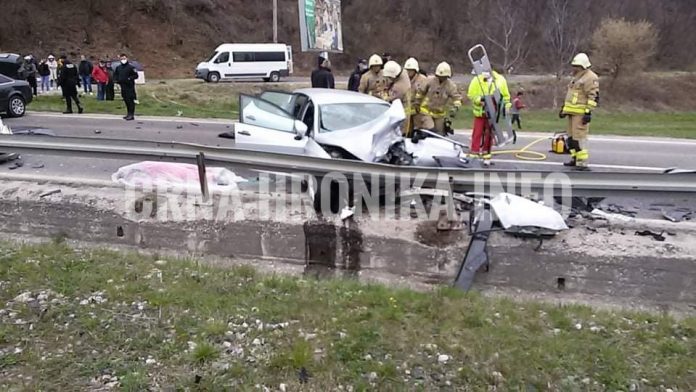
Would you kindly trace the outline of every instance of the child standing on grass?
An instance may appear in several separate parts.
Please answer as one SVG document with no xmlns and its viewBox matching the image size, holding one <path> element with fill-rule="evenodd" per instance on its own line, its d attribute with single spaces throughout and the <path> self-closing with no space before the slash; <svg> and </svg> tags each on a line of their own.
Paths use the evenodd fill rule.
<svg viewBox="0 0 696 392">
<path fill-rule="evenodd" d="M 526 108 L 522 100 L 523 92 L 519 91 L 513 99 L 512 102 L 511 112 L 512 116 L 512 122 L 513 126 L 516 122 L 519 130 L 523 129 L 522 128 L 520 118 L 520 111 L 524 108 Z"/>
</svg>

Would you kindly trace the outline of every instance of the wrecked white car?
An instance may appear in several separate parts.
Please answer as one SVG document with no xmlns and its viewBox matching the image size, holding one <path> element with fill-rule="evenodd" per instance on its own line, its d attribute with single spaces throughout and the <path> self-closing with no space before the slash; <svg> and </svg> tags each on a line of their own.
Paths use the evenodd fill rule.
<svg viewBox="0 0 696 392">
<path fill-rule="evenodd" d="M 291 93 L 287 92 L 267 91 L 256 97 L 247 95 L 240 95 L 240 121 L 234 127 L 235 144 L 238 148 L 329 158 L 351 159 L 389 164 L 423 166 L 438 166 L 441 159 L 454 160 L 463 157 L 461 144 L 444 138 L 432 137 L 414 139 L 402 137 L 400 127 L 405 118 L 404 109 L 401 101 L 395 101 L 391 104 L 370 96 L 350 91 L 323 89 L 301 89 Z"/>
</svg>

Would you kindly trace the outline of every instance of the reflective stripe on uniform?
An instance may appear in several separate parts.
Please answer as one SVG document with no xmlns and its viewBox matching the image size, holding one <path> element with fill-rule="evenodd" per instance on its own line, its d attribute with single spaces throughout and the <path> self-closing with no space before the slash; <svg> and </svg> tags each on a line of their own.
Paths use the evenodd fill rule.
<svg viewBox="0 0 696 392">
<path fill-rule="evenodd" d="M 575 156 L 578 161 L 584 161 L 589 159 L 589 153 L 587 150 L 584 149 L 582 150 L 576 152 Z"/>
</svg>

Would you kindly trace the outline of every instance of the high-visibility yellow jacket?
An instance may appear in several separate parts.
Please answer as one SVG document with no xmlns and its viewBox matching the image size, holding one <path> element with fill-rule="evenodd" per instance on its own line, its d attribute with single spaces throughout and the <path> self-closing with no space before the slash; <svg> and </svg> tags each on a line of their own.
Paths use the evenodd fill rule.
<svg viewBox="0 0 696 392">
<path fill-rule="evenodd" d="M 422 92 L 419 92 L 416 99 L 420 101 L 420 112 L 434 118 L 442 118 L 446 116 L 449 110 L 461 107 L 462 103 L 462 97 L 456 85 L 451 79 L 447 79 L 441 84 L 437 76 L 430 76 Z"/>
<path fill-rule="evenodd" d="M 569 85 L 562 111 L 564 114 L 577 115 L 583 115 L 590 112 L 597 106 L 597 98 L 599 91 L 599 78 L 593 71 L 587 69 L 574 76 Z"/>
<path fill-rule="evenodd" d="M 358 90 L 359 92 L 374 96 L 380 98 L 384 98 L 387 84 L 386 78 L 383 75 L 381 70 L 376 73 L 371 70 L 364 73 L 361 77 L 359 86 Z"/>
<path fill-rule="evenodd" d="M 511 105 L 511 99 L 506 79 L 498 73 L 494 71 L 492 73 L 492 78 L 487 81 L 480 75 L 473 78 L 469 85 L 467 96 L 471 102 L 474 116 L 477 117 L 485 117 L 484 105 L 482 100 L 485 95 L 492 95 L 495 91 L 496 86 L 499 90 L 506 109 L 509 109 Z"/>
<path fill-rule="evenodd" d="M 424 75 L 420 73 L 416 73 L 416 75 L 410 80 L 411 86 L 411 104 L 406 110 L 407 115 L 415 115 L 419 111 L 422 98 L 424 97 L 418 93 L 425 90 L 425 87 L 428 82 L 428 78 Z"/>
</svg>

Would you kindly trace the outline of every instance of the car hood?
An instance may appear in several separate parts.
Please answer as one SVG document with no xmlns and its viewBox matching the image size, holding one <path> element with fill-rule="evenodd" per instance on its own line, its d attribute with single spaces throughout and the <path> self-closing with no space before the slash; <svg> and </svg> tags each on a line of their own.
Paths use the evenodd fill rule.
<svg viewBox="0 0 696 392">
<path fill-rule="evenodd" d="M 340 147 L 361 160 L 368 162 L 373 162 L 377 161 L 385 155 L 389 150 L 390 146 L 399 141 L 403 140 L 401 133 L 400 127 L 405 118 L 404 108 L 401 100 L 395 100 L 387 111 L 372 121 L 353 128 L 336 131 L 319 133 L 315 135 L 315 139 L 319 144 Z"/>
</svg>

